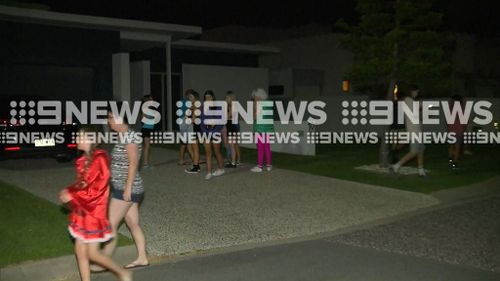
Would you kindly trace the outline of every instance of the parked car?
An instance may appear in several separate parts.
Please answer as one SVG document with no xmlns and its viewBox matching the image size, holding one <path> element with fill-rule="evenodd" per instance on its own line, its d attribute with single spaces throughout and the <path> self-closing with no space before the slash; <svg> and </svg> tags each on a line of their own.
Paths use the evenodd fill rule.
<svg viewBox="0 0 500 281">
<path fill-rule="evenodd" d="M 62 162 L 70 161 L 77 156 L 77 146 L 72 140 L 72 133 L 76 133 L 78 126 L 73 123 L 69 124 L 63 123 L 55 125 L 42 125 L 37 122 L 28 122 L 28 119 L 37 120 L 36 108 L 29 107 L 28 102 L 30 101 L 37 102 L 41 100 L 49 100 L 33 96 L 21 96 L 5 95 L 0 97 L 0 160 L 16 158 L 39 157 L 54 157 L 57 161 Z M 19 120 L 22 116 L 25 120 L 24 124 L 18 121 L 13 121 L 13 118 Z M 24 107 L 19 106 L 21 101 L 24 101 Z M 16 109 L 11 106 L 13 103 L 17 104 Z M 16 113 L 13 117 L 12 113 Z"/>
</svg>

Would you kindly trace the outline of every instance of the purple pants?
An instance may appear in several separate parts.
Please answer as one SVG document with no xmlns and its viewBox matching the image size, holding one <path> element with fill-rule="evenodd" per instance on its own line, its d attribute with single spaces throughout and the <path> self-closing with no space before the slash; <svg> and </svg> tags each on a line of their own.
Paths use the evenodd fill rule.
<svg viewBox="0 0 500 281">
<path fill-rule="evenodd" d="M 269 138 L 269 134 L 265 133 L 257 133 L 256 140 L 257 138 L 256 144 L 257 142 L 258 163 L 257 163 L 259 167 L 263 167 L 264 159 L 265 158 L 267 167 L 272 165 L 272 155 L 271 151 Z"/>
</svg>

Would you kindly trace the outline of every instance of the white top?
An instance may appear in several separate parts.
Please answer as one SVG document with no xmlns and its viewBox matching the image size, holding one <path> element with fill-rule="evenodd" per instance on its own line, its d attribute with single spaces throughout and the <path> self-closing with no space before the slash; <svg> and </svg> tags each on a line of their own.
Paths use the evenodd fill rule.
<svg viewBox="0 0 500 281">
<path fill-rule="evenodd" d="M 417 133 L 422 131 L 422 127 L 419 116 L 420 114 L 420 104 L 419 102 L 416 111 L 411 113 L 412 114 L 405 114 L 405 122 L 406 130 L 409 132 L 413 132 Z M 405 103 L 409 109 L 413 109 L 413 105 L 415 101 L 413 98 L 409 97 L 405 97 L 404 101 Z M 417 122 L 413 122 L 412 120 L 417 120 Z"/>
</svg>

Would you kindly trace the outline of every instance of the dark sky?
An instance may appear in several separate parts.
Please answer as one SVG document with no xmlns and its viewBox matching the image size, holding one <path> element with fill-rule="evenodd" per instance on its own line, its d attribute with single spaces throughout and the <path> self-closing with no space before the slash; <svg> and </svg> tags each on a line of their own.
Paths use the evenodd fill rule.
<svg viewBox="0 0 500 281">
<path fill-rule="evenodd" d="M 26 2 L 42 3 L 50 6 L 55 11 L 102 16 L 185 24 L 201 26 L 206 29 L 227 25 L 238 25 L 268 27 L 292 27 L 312 23 L 333 24 L 341 17 L 352 23 L 358 18 L 354 8 L 357 3 L 353 0 L 330 0 L 322 1 L 316 0 L 300 1 L 263 1 L 235 0 L 231 1 L 197 0 L 146 0 L 138 1 L 98 0 L 82 0 L 78 1 L 68 0 L 32 0 Z M 445 14 L 445 26 L 450 29 L 480 34 L 498 34 L 500 30 L 500 1 L 494 0 L 436 0 L 436 9 Z"/>
</svg>

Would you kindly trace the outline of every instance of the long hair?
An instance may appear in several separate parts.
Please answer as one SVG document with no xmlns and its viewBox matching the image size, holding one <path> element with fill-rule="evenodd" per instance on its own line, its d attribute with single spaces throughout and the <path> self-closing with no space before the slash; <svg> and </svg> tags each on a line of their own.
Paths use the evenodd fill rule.
<svg viewBox="0 0 500 281">
<path fill-rule="evenodd" d="M 211 90 L 207 90 L 206 92 L 205 90 L 204 97 L 204 101 L 206 101 L 206 97 L 209 96 L 211 96 L 213 100 L 217 100 L 216 99 L 214 92 Z"/>
<path fill-rule="evenodd" d="M 228 101 L 227 107 L 228 109 L 228 113 L 231 114 L 232 114 L 233 109 L 232 107 L 232 103 L 237 101 L 237 99 L 236 94 L 232 91 L 228 91 L 226 94 L 226 101 Z"/>
<path fill-rule="evenodd" d="M 152 95 L 144 95 L 141 100 L 141 104 L 142 104 L 148 101 L 154 100 Z"/>
<path fill-rule="evenodd" d="M 79 136 L 84 137 L 87 135 L 92 134 L 91 138 L 95 141 L 91 143 L 90 148 L 87 154 L 85 155 L 87 159 L 86 159 L 84 167 L 84 173 L 85 175 L 87 171 L 91 164 L 93 160 L 93 155 L 95 151 L 99 146 L 100 145 L 98 135 L 100 131 L 100 130 L 97 126 L 93 125 L 85 125 L 81 127 L 80 127 L 78 131 Z"/>
<path fill-rule="evenodd" d="M 124 123 L 122 124 L 130 125 L 127 115 L 128 114 L 123 114 L 123 116 L 116 116 L 113 111 L 111 105 L 108 105 L 107 110 L 107 115 L 112 114 L 115 118 L 119 118 Z M 126 106 L 130 106 L 131 105 L 127 102 L 122 101 L 118 101 L 114 103 L 116 103 L 116 107 L 119 113 L 120 112 L 124 112 L 126 111 L 122 111 L 122 107 Z"/>
</svg>

